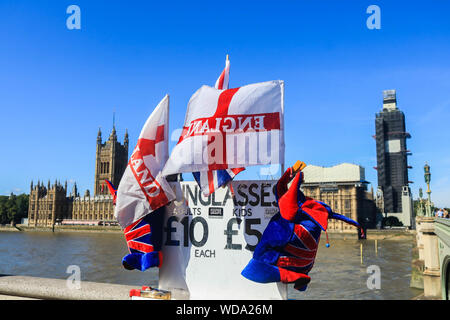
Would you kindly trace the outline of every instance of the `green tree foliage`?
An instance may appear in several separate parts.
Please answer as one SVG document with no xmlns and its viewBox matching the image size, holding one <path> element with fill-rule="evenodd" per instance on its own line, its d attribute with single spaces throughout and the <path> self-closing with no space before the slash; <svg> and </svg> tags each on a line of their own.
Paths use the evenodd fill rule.
<svg viewBox="0 0 450 320">
<path fill-rule="evenodd" d="M 8 223 L 8 219 L 7 214 L 6 205 L 8 198 L 7 196 L 0 196 L 0 224 L 4 224 Z"/>
<path fill-rule="evenodd" d="M 417 215 L 419 211 L 420 204 L 420 200 L 413 200 L 413 208 L 415 215 Z"/>
<path fill-rule="evenodd" d="M 398 217 L 390 216 L 388 217 L 384 217 L 383 220 L 383 226 L 390 227 L 399 226 L 403 226 L 403 223 L 399 221 Z"/>
<path fill-rule="evenodd" d="M 0 196 L 0 224 L 9 224 L 12 222 L 16 224 L 20 223 L 21 219 L 28 217 L 28 210 L 29 196 L 26 194 L 16 195 L 12 194 L 9 196 Z"/>
</svg>

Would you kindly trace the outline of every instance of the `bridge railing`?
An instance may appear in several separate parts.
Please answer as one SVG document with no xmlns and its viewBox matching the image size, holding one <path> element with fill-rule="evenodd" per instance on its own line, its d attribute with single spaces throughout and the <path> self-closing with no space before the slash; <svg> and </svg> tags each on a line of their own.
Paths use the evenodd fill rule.
<svg viewBox="0 0 450 320">
<path fill-rule="evenodd" d="M 424 297 L 429 298 L 436 298 L 441 296 L 441 284 L 440 269 L 437 237 L 435 233 L 435 217 L 416 217 L 417 239 L 417 244 L 419 251 L 419 259 L 423 261 L 424 269 L 422 274 L 424 294 Z"/>
<path fill-rule="evenodd" d="M 6 296 L 27 299 L 60 300 L 130 300 L 129 293 L 131 289 L 136 289 L 136 287 L 125 285 L 81 281 L 77 284 L 69 280 L 55 279 L 26 276 L 20 276 L 0 275 L 0 296 Z"/>
<path fill-rule="evenodd" d="M 437 236 L 439 259 L 440 270 L 441 286 L 441 293 L 442 299 L 446 300 L 450 300 L 450 219 L 446 218 L 436 218 L 435 223 L 435 233 Z"/>
</svg>

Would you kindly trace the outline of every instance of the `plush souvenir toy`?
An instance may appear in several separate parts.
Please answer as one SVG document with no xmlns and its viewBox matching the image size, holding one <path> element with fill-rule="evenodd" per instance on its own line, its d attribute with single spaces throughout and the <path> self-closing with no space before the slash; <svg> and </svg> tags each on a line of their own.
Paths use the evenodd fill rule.
<svg viewBox="0 0 450 320">
<path fill-rule="evenodd" d="M 122 263 L 125 268 L 129 270 L 137 269 L 141 271 L 144 271 L 152 267 L 161 267 L 163 261 L 161 248 L 163 223 L 164 207 L 158 209 L 138 220 L 124 229 L 124 233 L 127 243 L 128 248 L 130 253 L 122 259 Z"/>
<path fill-rule="evenodd" d="M 131 224 L 124 229 L 124 233 L 129 253 L 122 260 L 122 264 L 126 270 L 131 270 L 136 269 L 142 271 L 144 271 L 152 267 L 161 267 L 163 259 L 161 250 L 164 208 L 162 207 L 158 209 Z M 113 203 L 115 206 L 116 200 L 117 190 L 110 181 L 105 180 L 109 190 L 113 197 Z"/>
<path fill-rule="evenodd" d="M 333 212 L 329 206 L 324 203 L 305 196 L 299 188 L 304 176 L 302 170 L 306 165 L 301 162 L 297 162 L 294 168 L 289 168 L 278 181 L 275 190 L 275 194 L 279 209 L 279 213 L 272 217 L 262 236 L 260 241 L 256 247 L 251 260 L 241 273 L 247 279 L 261 283 L 279 282 L 288 283 L 294 283 L 294 288 L 301 291 L 305 290 L 311 279 L 308 274 L 313 267 L 322 230 L 326 232 L 329 219 L 337 219 L 353 225 L 363 230 L 358 223 L 342 215 Z M 292 185 L 287 186 L 292 179 Z M 327 236 L 327 247 L 329 246 Z"/>
</svg>

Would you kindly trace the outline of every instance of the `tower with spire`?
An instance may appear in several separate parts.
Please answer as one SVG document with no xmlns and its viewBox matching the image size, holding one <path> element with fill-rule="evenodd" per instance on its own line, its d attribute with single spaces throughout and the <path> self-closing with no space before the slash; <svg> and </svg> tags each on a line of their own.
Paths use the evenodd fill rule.
<svg viewBox="0 0 450 320">
<path fill-rule="evenodd" d="M 103 143 L 101 130 L 100 127 L 97 136 L 96 153 L 95 180 L 94 185 L 94 196 L 101 195 L 109 195 L 108 188 L 102 186 L 106 179 L 112 182 L 117 187 L 126 168 L 128 160 L 128 147 L 129 143 L 128 134 L 126 130 L 123 145 L 118 140 L 115 125 L 115 115 L 113 115 L 113 125 L 111 133 L 108 139 Z"/>
<path fill-rule="evenodd" d="M 409 185 L 408 169 L 413 168 L 408 165 L 408 156 L 412 154 L 407 148 L 407 140 L 412 136 L 406 131 L 405 118 L 405 114 L 397 107 L 397 101 L 396 90 L 383 90 L 383 109 L 376 114 L 375 123 L 376 135 L 374 136 L 376 141 L 377 167 L 375 167 L 377 171 L 378 183 L 377 200 L 380 211 L 387 216 L 394 216 L 405 226 L 409 227 L 413 224 L 412 215 L 412 202 L 411 191 Z"/>
<path fill-rule="evenodd" d="M 46 184 L 43 180 L 38 180 L 36 185 L 34 181 L 31 181 L 30 186 L 28 220 L 29 226 L 38 227 L 52 227 L 59 224 L 80 224 L 78 223 L 86 224 L 86 220 L 90 224 L 102 223 L 104 225 L 115 224 L 114 209 L 112 198 L 107 187 L 101 188 L 106 179 L 110 181 L 117 187 L 128 163 L 128 153 L 129 139 L 127 129 L 125 132 L 123 144 L 118 141 L 115 125 L 115 115 L 113 115 L 113 123 L 112 130 L 107 140 L 103 142 L 101 128 L 98 129 L 96 144 L 96 157 L 95 170 L 94 197 L 89 190 L 85 190 L 84 196 L 80 196 L 80 191 L 75 181 L 70 192 L 66 180 L 63 185 L 58 179 L 52 185 L 49 179 Z"/>
</svg>

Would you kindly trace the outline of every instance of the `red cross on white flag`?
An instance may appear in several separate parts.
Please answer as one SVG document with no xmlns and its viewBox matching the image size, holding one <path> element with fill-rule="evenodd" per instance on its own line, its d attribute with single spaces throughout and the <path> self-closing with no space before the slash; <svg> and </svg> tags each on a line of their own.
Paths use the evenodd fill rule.
<svg viewBox="0 0 450 320">
<path fill-rule="evenodd" d="M 278 80 L 253 84 L 234 89 L 220 90 L 207 86 L 203 86 L 195 92 L 189 101 L 183 129 L 178 143 L 174 148 L 163 170 L 164 176 L 177 173 L 227 169 L 251 166 L 283 163 L 284 159 L 283 111 L 283 81 Z"/>
<path fill-rule="evenodd" d="M 122 177 L 117 190 L 117 197 L 115 211 L 115 216 L 121 226 L 124 228 L 146 215 L 175 199 L 175 196 L 166 179 L 161 173 L 168 157 L 168 127 L 169 105 L 169 96 L 166 95 L 148 118 L 142 129 L 136 146 L 131 156 L 127 167 Z"/>
<path fill-rule="evenodd" d="M 231 191 L 234 192 L 232 186 L 233 185 L 228 183 L 240 172 L 246 169 L 244 168 L 235 168 L 231 169 L 212 170 L 197 172 L 193 172 L 194 179 L 196 180 L 200 187 L 202 192 L 206 197 L 213 193 L 217 189 L 226 185 L 229 184 Z M 229 89 L 230 63 L 229 59 L 227 54 L 226 58 L 225 67 L 221 73 L 215 84 L 215 88 L 220 90 L 224 90 Z"/>
</svg>

